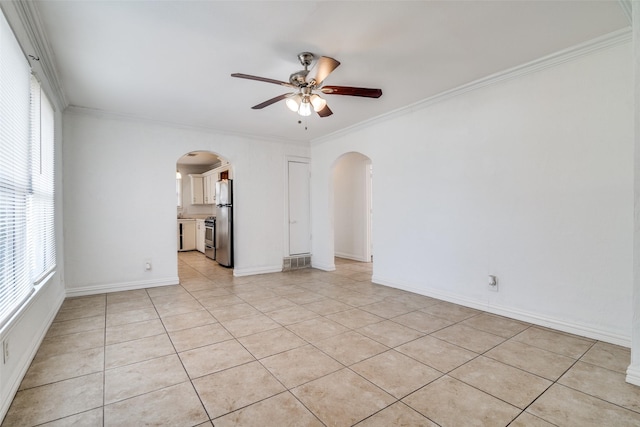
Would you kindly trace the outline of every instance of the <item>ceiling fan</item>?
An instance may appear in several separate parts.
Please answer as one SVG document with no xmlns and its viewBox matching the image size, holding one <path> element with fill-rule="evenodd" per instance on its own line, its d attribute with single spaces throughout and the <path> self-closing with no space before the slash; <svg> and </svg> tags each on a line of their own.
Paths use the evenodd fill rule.
<svg viewBox="0 0 640 427">
<path fill-rule="evenodd" d="M 283 94 L 253 106 L 252 109 L 261 109 L 282 100 L 286 100 L 287 107 L 302 116 L 310 116 L 314 110 L 320 117 L 326 117 L 333 114 L 327 104 L 326 100 L 319 95 L 319 93 L 327 95 L 341 95 L 378 98 L 382 95 L 381 89 L 377 89 L 343 86 L 322 86 L 323 81 L 339 66 L 340 62 L 332 58 L 324 56 L 319 57 L 315 67 L 317 71 L 315 77 L 308 79 L 309 68 L 315 57 L 311 52 L 302 52 L 297 56 L 304 69 L 291 74 L 287 82 L 245 74 L 237 73 L 231 74 L 232 77 L 242 78 L 276 84 L 294 89 L 291 93 Z"/>
</svg>

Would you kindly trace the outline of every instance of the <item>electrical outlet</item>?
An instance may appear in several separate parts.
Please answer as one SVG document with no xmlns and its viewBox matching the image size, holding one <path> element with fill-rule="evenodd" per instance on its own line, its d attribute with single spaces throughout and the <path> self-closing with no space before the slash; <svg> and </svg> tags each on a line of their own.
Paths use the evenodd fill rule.
<svg viewBox="0 0 640 427">
<path fill-rule="evenodd" d="M 145 271 L 151 271 L 152 269 L 152 263 L 151 259 L 146 259 L 144 263 L 144 267 Z"/>
<path fill-rule="evenodd" d="M 488 290 L 496 292 L 498 291 L 498 281 L 497 276 L 493 275 L 489 275 L 488 278 Z"/>
<path fill-rule="evenodd" d="M 6 341 L 3 341 L 3 362 L 4 364 L 8 363 L 9 359 L 9 344 L 8 340 L 4 340 Z"/>
</svg>

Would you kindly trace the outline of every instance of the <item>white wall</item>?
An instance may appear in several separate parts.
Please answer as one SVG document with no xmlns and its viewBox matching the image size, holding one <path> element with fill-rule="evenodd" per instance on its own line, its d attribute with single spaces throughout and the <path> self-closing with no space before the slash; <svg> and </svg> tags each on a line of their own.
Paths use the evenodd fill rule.
<svg viewBox="0 0 640 427">
<path fill-rule="evenodd" d="M 374 282 L 394 286 L 629 346 L 631 317 L 633 210 L 633 114 L 631 44 L 626 42 L 546 68 L 410 109 L 332 138 L 312 143 L 314 235 L 314 266 L 333 269 L 332 212 L 330 201 L 331 164 L 343 153 L 356 150 L 370 157 L 375 167 L 375 184 L 373 188 Z M 491 293 L 486 286 L 488 274 L 498 275 L 500 291 Z"/>
<path fill-rule="evenodd" d="M 67 293 L 72 295 L 93 293 L 121 289 L 177 283 L 175 176 L 177 158 L 188 152 L 199 150 L 217 153 L 230 161 L 234 168 L 235 275 L 281 270 L 282 260 L 284 200 L 283 189 L 283 164 L 285 155 L 308 155 L 307 147 L 205 132 L 131 120 L 85 114 L 76 110 L 64 115 L 65 200 L 66 280 Z M 146 273 L 143 266 L 146 259 L 152 259 L 153 269 Z"/>
<path fill-rule="evenodd" d="M 369 261 L 367 257 L 367 210 L 367 182 L 369 171 L 370 159 L 358 153 L 348 153 L 338 159 L 333 170 L 334 218 L 334 243 L 336 256 L 365 262 Z"/>
</svg>

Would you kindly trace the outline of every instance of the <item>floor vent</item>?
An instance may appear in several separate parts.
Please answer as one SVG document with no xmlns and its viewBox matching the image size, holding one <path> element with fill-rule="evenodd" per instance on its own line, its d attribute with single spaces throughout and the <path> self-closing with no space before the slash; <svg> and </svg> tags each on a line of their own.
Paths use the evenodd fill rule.
<svg viewBox="0 0 640 427">
<path fill-rule="evenodd" d="M 300 256 L 287 257 L 283 259 L 283 271 L 294 270 L 304 268 L 311 268 L 311 255 L 302 255 Z"/>
</svg>

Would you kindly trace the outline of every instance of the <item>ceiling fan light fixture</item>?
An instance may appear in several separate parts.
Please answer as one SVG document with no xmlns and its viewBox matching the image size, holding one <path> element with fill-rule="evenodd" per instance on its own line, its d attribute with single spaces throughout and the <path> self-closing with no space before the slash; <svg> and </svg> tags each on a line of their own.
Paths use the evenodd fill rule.
<svg viewBox="0 0 640 427">
<path fill-rule="evenodd" d="M 303 97 L 302 101 L 298 110 L 298 114 L 305 117 L 311 115 L 312 111 L 312 106 L 310 102 L 309 101 L 309 97 Z"/>
<path fill-rule="evenodd" d="M 296 95 L 290 97 L 286 99 L 286 105 L 291 111 L 296 112 L 299 110 L 301 99 L 302 98 L 300 94 L 294 94 Z"/>
<path fill-rule="evenodd" d="M 315 112 L 321 111 L 327 104 L 326 100 L 316 94 L 314 94 L 309 98 L 310 102 L 312 105 Z"/>
</svg>

